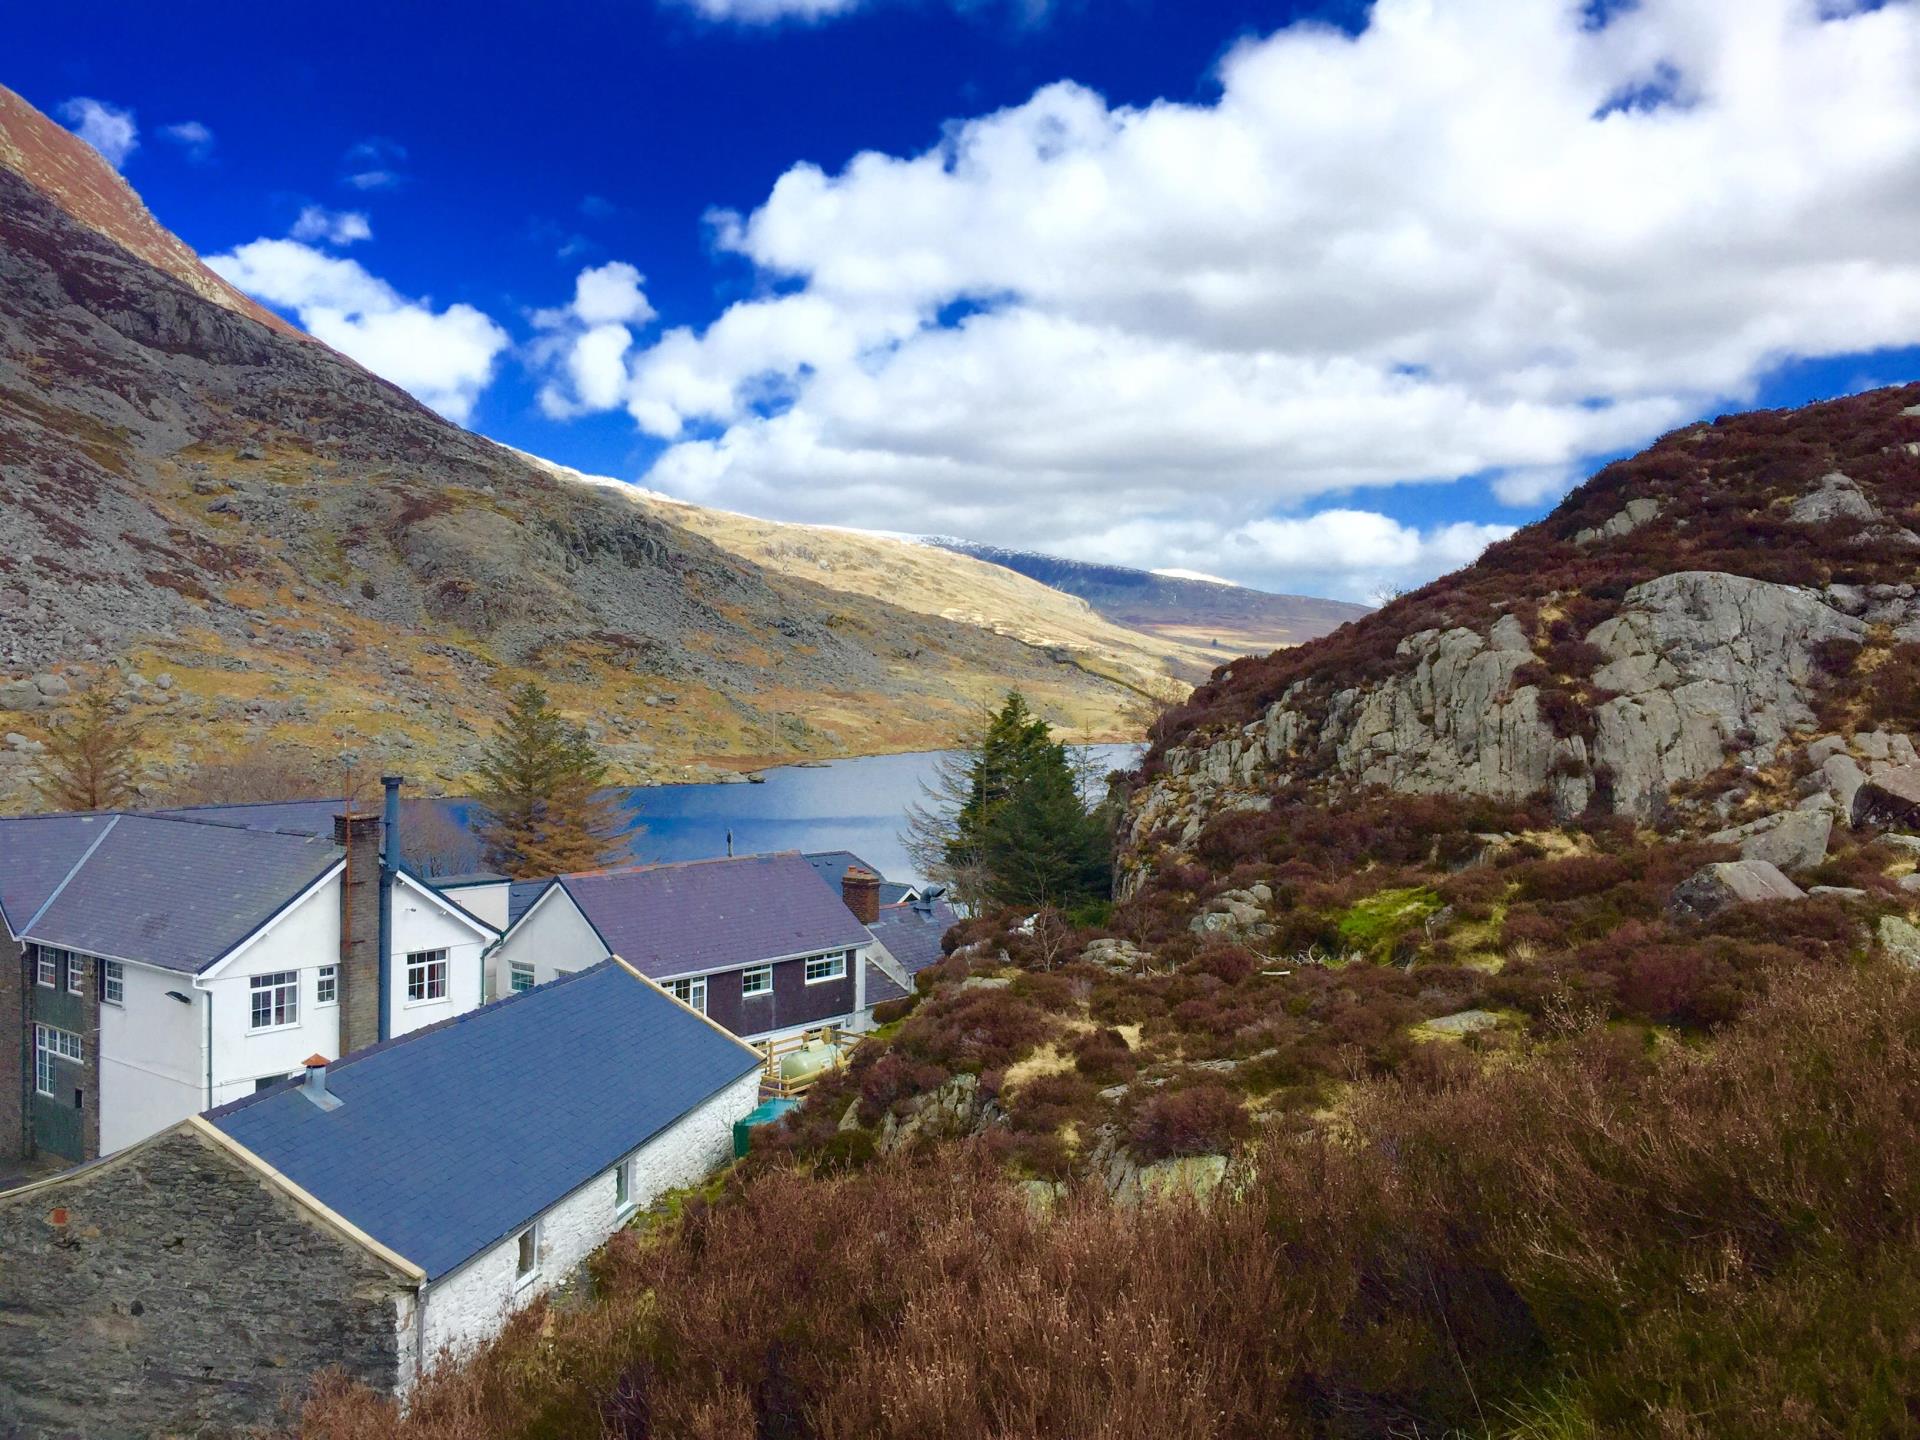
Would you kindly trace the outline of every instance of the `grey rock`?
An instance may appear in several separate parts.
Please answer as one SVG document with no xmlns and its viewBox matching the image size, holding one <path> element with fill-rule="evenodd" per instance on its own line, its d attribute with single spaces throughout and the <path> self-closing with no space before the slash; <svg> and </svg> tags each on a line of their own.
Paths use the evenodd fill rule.
<svg viewBox="0 0 1920 1440">
<path fill-rule="evenodd" d="M 1906 874 L 1895 882 L 1901 889 L 1910 893 L 1920 893 L 1920 872 Z"/>
<path fill-rule="evenodd" d="M 1817 523 L 1837 519 L 1852 519 L 1870 522 L 1881 520 L 1880 514 L 1854 481 L 1842 473 L 1835 471 L 1823 476 L 1817 489 L 1796 499 L 1789 508 L 1790 519 L 1798 523 Z"/>
<path fill-rule="evenodd" d="M 1856 826 L 1898 827 L 1905 830 L 1920 829 L 1920 765 L 1889 766 L 1882 769 L 1870 779 L 1864 777 L 1848 797 L 1851 821 Z"/>
<path fill-rule="evenodd" d="M 1583 529 L 1574 535 L 1574 544 L 1584 547 L 1605 539 L 1621 538 L 1656 518 L 1663 508 L 1661 502 L 1650 497 L 1636 497 L 1598 527 Z"/>
<path fill-rule="evenodd" d="M 1713 842 L 1739 845 L 1742 859 L 1766 861 L 1788 874 L 1814 867 L 1825 858 L 1831 836 L 1832 816 L 1824 812 L 1797 810 L 1774 814 L 1742 826 L 1717 832 L 1709 837 Z"/>
<path fill-rule="evenodd" d="M 1012 983 L 1010 977 L 994 977 L 972 976 L 960 982 L 958 988 L 962 990 L 986 990 L 1005 989 Z"/>
<path fill-rule="evenodd" d="M 1682 917 L 1707 918 L 1734 904 L 1778 900 L 1796 900 L 1805 898 L 1805 893 L 1773 865 L 1764 861 L 1743 860 L 1713 864 L 1705 867 L 1676 887 L 1670 902 L 1671 911 Z"/>
<path fill-rule="evenodd" d="M 1837 735 L 1826 735 L 1819 738 L 1809 744 L 1806 752 L 1811 762 L 1817 766 L 1832 756 L 1846 753 L 1849 745 L 1844 737 Z"/>
<path fill-rule="evenodd" d="M 1866 782 L 1866 776 L 1856 761 L 1849 755 L 1829 756 L 1822 764 L 1820 770 L 1826 792 L 1831 795 L 1838 810 L 1850 816 L 1854 813 L 1856 795 Z"/>
<path fill-rule="evenodd" d="M 1482 1009 L 1469 1009 L 1425 1021 L 1423 1028 L 1443 1034 L 1463 1035 L 1497 1028 L 1501 1022 L 1498 1014 Z"/>
<path fill-rule="evenodd" d="M 1909 969 L 1920 969 L 1920 928 L 1899 916 L 1883 916 L 1877 924 L 1877 938 L 1882 948 L 1891 960 Z"/>
<path fill-rule="evenodd" d="M 70 693 L 70 685 L 63 677 L 52 673 L 43 673 L 33 676 L 33 685 L 43 696 L 54 697 L 64 696 Z"/>
<path fill-rule="evenodd" d="M 1530 636 L 1517 618 L 1510 614 L 1502 614 L 1492 627 L 1489 638 L 1495 650 L 1532 654 L 1533 649 Z"/>
<path fill-rule="evenodd" d="M 1808 890 L 1809 897 L 1826 897 L 1850 900 L 1866 898 L 1867 892 L 1860 888 L 1825 885 L 1815 885 Z"/>
</svg>

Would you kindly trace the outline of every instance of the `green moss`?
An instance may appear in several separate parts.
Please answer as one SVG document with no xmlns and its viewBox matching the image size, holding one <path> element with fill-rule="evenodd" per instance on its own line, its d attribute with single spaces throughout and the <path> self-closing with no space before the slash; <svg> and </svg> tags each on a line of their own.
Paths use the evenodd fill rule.
<svg viewBox="0 0 1920 1440">
<path fill-rule="evenodd" d="M 1358 952 L 1377 962 L 1390 960 L 1400 939 L 1442 908 L 1442 902 L 1432 887 L 1421 886 L 1381 891 L 1355 903 L 1338 921 L 1337 930 L 1343 946 L 1348 952 Z"/>
</svg>

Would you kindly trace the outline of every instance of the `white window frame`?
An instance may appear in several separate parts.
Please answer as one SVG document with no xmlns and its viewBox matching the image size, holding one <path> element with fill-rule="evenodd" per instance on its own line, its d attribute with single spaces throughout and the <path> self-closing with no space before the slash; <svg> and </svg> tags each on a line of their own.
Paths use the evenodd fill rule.
<svg viewBox="0 0 1920 1440">
<path fill-rule="evenodd" d="M 524 993 L 536 987 L 534 964 L 518 961 L 509 963 L 509 994 Z"/>
<path fill-rule="evenodd" d="M 635 1191 L 635 1161 L 633 1157 L 628 1157 L 617 1164 L 614 1171 L 615 1189 L 615 1215 L 625 1217 L 637 1207 L 637 1197 Z"/>
<path fill-rule="evenodd" d="M 702 1014 L 706 1014 L 708 989 L 706 976 L 697 976 L 668 981 L 667 987 L 675 997 Z"/>
<path fill-rule="evenodd" d="M 516 1250 L 515 1289 L 523 1288 L 536 1280 L 540 1272 L 540 1225 L 537 1221 L 518 1232 L 515 1238 Z M 530 1257 L 523 1266 L 523 1257 Z"/>
<path fill-rule="evenodd" d="M 37 952 L 36 982 L 39 986 L 52 989 L 58 987 L 60 957 L 60 953 L 54 946 L 38 945 Z"/>
<path fill-rule="evenodd" d="M 746 998 L 772 994 L 774 986 L 772 964 L 767 964 L 748 968 L 742 971 L 742 995 Z"/>
<path fill-rule="evenodd" d="M 84 967 L 82 963 L 85 957 L 76 952 L 70 950 L 65 952 L 66 982 L 67 993 L 75 995 L 85 995 Z"/>
<path fill-rule="evenodd" d="M 405 1003 L 410 1006 L 443 1003 L 449 992 L 450 970 L 449 952 L 445 947 L 407 953 L 405 968 Z M 437 978 L 438 988 L 434 989 Z"/>
<path fill-rule="evenodd" d="M 832 954 L 809 957 L 804 963 L 804 977 L 807 984 L 827 983 L 836 980 L 844 979 L 847 973 L 847 958 L 845 952 L 836 952 Z M 816 975 L 816 967 L 825 967 Z"/>
<path fill-rule="evenodd" d="M 338 991 L 339 969 L 338 963 L 319 966 L 316 978 L 315 1001 L 316 1009 L 338 1005 Z"/>
<path fill-rule="evenodd" d="M 37 1094 L 57 1099 L 55 1060 L 65 1060 L 75 1064 L 84 1064 L 84 1042 L 82 1037 L 54 1026 L 36 1023 L 34 1029 L 35 1089 Z"/>
<path fill-rule="evenodd" d="M 118 1006 L 124 1006 L 125 988 L 125 975 L 123 962 L 103 958 L 98 962 L 100 981 L 100 998 L 102 1003 Z"/>
<path fill-rule="evenodd" d="M 249 1034 L 259 1034 L 295 1028 L 300 1024 L 300 971 L 294 970 L 273 972 L 249 977 Z M 259 1023 L 259 1002 L 264 996 L 267 1006 L 267 1023 Z"/>
</svg>

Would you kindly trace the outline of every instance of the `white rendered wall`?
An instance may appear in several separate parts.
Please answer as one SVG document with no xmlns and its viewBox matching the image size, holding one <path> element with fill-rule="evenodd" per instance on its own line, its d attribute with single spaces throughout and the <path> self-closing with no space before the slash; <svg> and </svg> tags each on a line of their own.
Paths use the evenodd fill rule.
<svg viewBox="0 0 1920 1440">
<path fill-rule="evenodd" d="M 392 933 L 390 1033 L 396 1037 L 473 1009 L 483 1003 L 482 953 L 490 942 L 435 895 L 396 880 L 392 897 Z M 406 982 L 406 956 L 411 952 L 444 949 L 448 952 L 448 983 L 446 996 L 439 1000 L 408 1002 Z"/>
<path fill-rule="evenodd" d="M 607 958 L 607 948 L 569 895 L 557 888 L 544 895 L 494 951 L 491 959 L 491 994 L 497 998 L 511 993 L 510 968 L 513 963 L 531 964 L 536 984 L 546 983 L 561 974 L 585 969 Z"/>
<path fill-rule="evenodd" d="M 539 1274 L 528 1284 L 516 1288 L 517 1232 L 430 1286 L 426 1296 L 425 1353 L 429 1367 L 445 1352 L 458 1356 L 495 1335 L 513 1311 L 545 1290 L 562 1282 L 637 1209 L 642 1209 L 668 1190 L 698 1183 L 731 1158 L 732 1126 L 758 1104 L 760 1073 L 756 1067 L 635 1151 L 634 1206 L 616 1211 L 612 1164 L 541 1215 Z M 402 1392 L 412 1380 L 416 1344 L 412 1306 L 403 1302 L 399 1316 Z"/>
<path fill-rule="evenodd" d="M 510 881 L 501 881 L 451 887 L 444 891 L 447 897 L 468 911 L 502 931 L 507 929 Z"/>
<path fill-rule="evenodd" d="M 320 1006 L 316 1000 L 319 968 L 340 963 L 340 880 L 338 874 L 308 894 L 240 952 L 214 978 L 198 980 L 203 1005 L 211 1004 L 212 1104 L 218 1105 L 253 1093 L 257 1079 L 297 1072 L 311 1054 L 339 1057 L 339 1004 Z M 299 1023 L 292 1026 L 256 1032 L 250 1030 L 252 976 L 292 970 L 300 973 Z"/>
<path fill-rule="evenodd" d="M 123 962 L 123 1002 L 118 1005 L 102 1002 L 99 1008 L 100 1151 L 104 1156 L 201 1111 L 204 1104 L 202 1012 L 189 975 Z M 168 996 L 168 990 L 188 996 L 193 1003 L 184 1005 Z"/>
</svg>

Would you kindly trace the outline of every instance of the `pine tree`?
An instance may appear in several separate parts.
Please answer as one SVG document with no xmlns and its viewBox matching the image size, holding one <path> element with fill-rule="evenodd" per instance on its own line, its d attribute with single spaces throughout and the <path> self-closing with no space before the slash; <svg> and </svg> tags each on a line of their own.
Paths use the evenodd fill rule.
<svg viewBox="0 0 1920 1440">
<path fill-rule="evenodd" d="M 583 728 L 570 725 L 552 707 L 545 691 L 531 681 L 512 692 L 508 711 L 488 745 L 476 773 L 485 813 L 479 832 L 489 865 L 519 879 L 600 868 L 628 850 L 613 800 L 604 791 L 607 768 Z"/>
<path fill-rule="evenodd" d="M 39 795 L 59 810 L 111 810 L 128 804 L 137 797 L 144 728 L 144 720 L 125 704 L 119 686 L 104 679 L 87 688 L 64 718 L 48 723 L 43 751 L 37 756 L 36 774 L 29 781 Z"/>
<path fill-rule="evenodd" d="M 1080 779 L 1065 746 L 1053 740 L 1047 722 L 1034 715 L 1022 695 L 1010 691 L 998 712 L 960 737 L 928 793 L 928 803 L 914 807 L 909 816 L 908 850 L 929 876 L 945 881 L 964 904 L 1067 908 L 1106 896 L 1111 884 L 1110 843 L 1104 817 L 1084 804 Z"/>
</svg>

